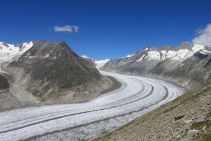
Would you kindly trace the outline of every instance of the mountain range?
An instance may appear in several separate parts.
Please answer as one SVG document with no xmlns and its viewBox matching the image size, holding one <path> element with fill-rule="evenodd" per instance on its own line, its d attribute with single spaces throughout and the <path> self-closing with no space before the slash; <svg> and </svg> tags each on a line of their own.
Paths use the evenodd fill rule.
<svg viewBox="0 0 211 141">
<path fill-rule="evenodd" d="M 136 52 L 135 54 L 126 56 L 121 58 L 108 61 L 101 69 L 103 70 L 115 72 L 131 74 L 136 75 L 143 75 L 147 76 L 160 78 L 172 81 L 179 84 L 184 86 L 188 86 L 195 83 L 201 84 L 206 83 L 211 80 L 211 64 L 210 66 L 211 58 L 211 52 L 210 48 L 203 45 L 188 43 L 190 42 L 182 42 L 179 46 L 175 47 L 171 46 L 157 47 L 144 48 L 146 49 Z"/>
</svg>

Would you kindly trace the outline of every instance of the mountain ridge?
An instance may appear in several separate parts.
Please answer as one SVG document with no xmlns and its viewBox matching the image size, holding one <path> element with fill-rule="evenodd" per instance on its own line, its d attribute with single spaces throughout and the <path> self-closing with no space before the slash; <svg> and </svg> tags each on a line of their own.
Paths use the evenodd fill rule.
<svg viewBox="0 0 211 141">
<path fill-rule="evenodd" d="M 196 59 L 188 59 L 190 58 L 194 58 L 194 55 L 198 53 L 199 54 L 211 54 L 211 52 L 209 48 L 203 45 L 188 43 L 189 42 L 184 42 L 177 46 L 178 47 L 166 46 L 158 48 L 146 48 L 137 52 L 133 55 L 132 55 L 125 57 L 108 61 L 101 69 L 103 70 L 123 73 L 139 75 L 151 76 L 154 77 L 163 78 L 180 84 L 181 85 L 191 85 L 192 82 L 195 83 L 194 81 L 198 81 L 197 79 L 192 79 L 191 77 L 185 78 L 182 71 L 177 76 L 177 77 L 174 75 L 176 70 L 181 67 L 181 63 L 185 66 L 189 66 L 184 64 L 184 62 L 189 63 L 185 60 L 193 61 Z M 208 79 L 201 81 L 200 80 L 199 83 L 203 83 L 210 79 L 206 78 Z M 200 64 L 203 66 L 197 67 L 202 68 L 204 68 L 203 63 Z M 209 71 L 208 70 L 207 75 L 209 75 Z M 188 69 L 192 69 L 190 66 Z M 198 68 L 194 69 L 198 70 Z M 194 62 L 191 63 L 194 64 Z"/>
</svg>

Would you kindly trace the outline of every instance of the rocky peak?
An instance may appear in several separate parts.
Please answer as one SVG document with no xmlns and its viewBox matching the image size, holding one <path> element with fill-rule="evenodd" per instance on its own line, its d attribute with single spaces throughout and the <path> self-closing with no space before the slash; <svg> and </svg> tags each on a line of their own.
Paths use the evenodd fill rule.
<svg viewBox="0 0 211 141">
<path fill-rule="evenodd" d="M 71 49 L 69 47 L 66 43 L 62 41 L 54 42 L 49 42 L 44 40 L 42 41 L 33 41 L 34 45 L 21 56 L 17 60 L 13 60 L 9 65 L 7 69 L 10 73 L 15 75 L 16 73 L 20 74 L 16 76 L 16 82 L 22 84 L 28 88 L 26 89 L 34 94 L 42 96 L 42 94 L 46 92 L 51 89 L 55 94 L 55 90 L 65 89 L 69 88 L 95 80 L 99 80 L 101 76 L 97 69 L 95 67 L 93 63 L 86 60 L 80 57 Z M 12 70 L 16 70 L 15 72 Z M 53 92 L 48 92 L 51 93 Z"/>
</svg>

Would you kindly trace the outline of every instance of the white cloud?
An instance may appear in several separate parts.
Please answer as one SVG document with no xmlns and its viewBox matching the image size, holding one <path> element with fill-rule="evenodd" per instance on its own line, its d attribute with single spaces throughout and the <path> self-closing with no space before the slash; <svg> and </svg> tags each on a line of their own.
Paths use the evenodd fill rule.
<svg viewBox="0 0 211 141">
<path fill-rule="evenodd" d="M 206 28 L 199 30 L 196 37 L 191 41 L 196 44 L 200 44 L 204 45 L 211 46 L 211 23 L 207 25 Z"/>
<path fill-rule="evenodd" d="M 77 32 L 79 31 L 79 26 L 74 25 L 72 26 L 76 33 Z"/>
<path fill-rule="evenodd" d="M 61 26 L 55 25 L 57 26 L 54 26 L 53 30 L 56 32 L 78 32 L 79 28 L 79 26 L 73 25 L 67 25 Z"/>
</svg>

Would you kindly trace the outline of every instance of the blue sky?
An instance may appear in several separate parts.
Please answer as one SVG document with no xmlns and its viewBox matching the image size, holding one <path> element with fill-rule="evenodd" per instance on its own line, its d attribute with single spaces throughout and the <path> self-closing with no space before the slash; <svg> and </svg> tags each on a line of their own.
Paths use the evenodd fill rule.
<svg viewBox="0 0 211 141">
<path fill-rule="evenodd" d="M 207 0 L 0 0 L 1 7 L 0 10 L 0 41 L 3 41 L 11 43 L 19 43 L 30 40 L 37 40 L 44 39 L 52 41 L 64 40 L 80 55 L 84 54 L 93 58 L 99 59 L 110 58 L 117 58 L 137 51 L 149 46 L 176 45 L 183 41 L 191 41 L 194 37 L 197 30 L 204 27 L 209 23 L 211 23 L 211 1 Z M 71 25 L 67 28 L 69 32 L 55 32 L 54 26 L 61 27 L 66 25 Z M 72 26 L 80 28 L 76 30 Z"/>
</svg>

